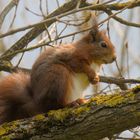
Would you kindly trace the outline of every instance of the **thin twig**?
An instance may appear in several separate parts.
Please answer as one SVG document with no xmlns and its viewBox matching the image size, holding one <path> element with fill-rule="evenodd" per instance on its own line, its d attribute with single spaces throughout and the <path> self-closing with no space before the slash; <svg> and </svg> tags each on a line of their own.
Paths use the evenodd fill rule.
<svg viewBox="0 0 140 140">
<path fill-rule="evenodd" d="M 46 0 L 46 14 L 49 15 L 48 4 L 48 0 Z"/>
<path fill-rule="evenodd" d="M 57 17 L 57 21 L 68 25 L 75 26 L 80 26 L 89 21 L 91 17 L 91 13 L 87 18 L 86 16 L 86 19 L 80 23 L 76 23 L 75 25 L 75 23 L 71 23 L 63 20 L 61 20 L 58 18 Z"/>
<path fill-rule="evenodd" d="M 59 8 L 60 6 L 59 2 L 60 1 L 56 0 L 57 7 Z"/>
<path fill-rule="evenodd" d="M 26 10 L 34 15 L 41 17 L 43 16 L 39 14 L 34 12 L 34 11 L 31 10 L 27 7 L 25 7 L 25 11 Z"/>
<path fill-rule="evenodd" d="M 129 65 L 129 51 L 128 40 L 125 44 L 126 48 L 126 55 L 127 59 L 126 57 L 127 61 L 126 59 L 127 63 L 126 61 L 127 67 L 128 78 L 130 78 L 130 74 Z"/>
<path fill-rule="evenodd" d="M 129 26 L 138 27 L 139 29 L 140 25 L 140 24 L 127 21 L 117 16 L 113 16 L 114 19 L 123 24 Z M 111 10 L 104 10 L 108 15 L 112 15 L 113 13 L 112 14 Z"/>
<path fill-rule="evenodd" d="M 49 33 L 47 25 L 45 24 L 46 31 L 50 42 L 52 40 L 51 37 L 50 33 Z"/>
<path fill-rule="evenodd" d="M 18 5 L 16 5 L 14 15 L 11 23 L 9 27 L 10 28 L 12 28 L 13 25 L 15 20 L 17 11 Z"/>
<path fill-rule="evenodd" d="M 126 79 L 119 77 L 121 78 L 108 77 L 100 76 L 100 82 L 105 82 L 106 83 L 120 85 L 125 83 L 138 84 L 140 83 L 140 80 L 132 79 Z"/>
<path fill-rule="evenodd" d="M 0 30 L 1 28 L 1 27 L 6 16 L 12 8 L 18 4 L 19 2 L 19 0 L 12 0 L 3 10 L 0 15 Z"/>
<path fill-rule="evenodd" d="M 42 16 L 43 18 L 44 16 L 44 20 L 46 16 L 44 14 L 42 7 L 42 0 L 40 0 L 39 4 L 39 8 L 41 12 Z"/>
<path fill-rule="evenodd" d="M 23 57 L 25 53 L 26 52 L 23 52 L 16 66 L 17 68 L 21 62 Z"/>
</svg>

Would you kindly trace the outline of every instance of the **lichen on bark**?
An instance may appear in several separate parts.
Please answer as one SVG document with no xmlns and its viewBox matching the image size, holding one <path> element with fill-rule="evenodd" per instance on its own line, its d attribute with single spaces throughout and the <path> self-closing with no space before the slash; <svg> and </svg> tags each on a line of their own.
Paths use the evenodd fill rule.
<svg viewBox="0 0 140 140">
<path fill-rule="evenodd" d="M 140 107 L 139 109 L 140 103 L 140 85 L 130 90 L 119 92 L 109 95 L 98 95 L 94 97 L 87 103 L 78 107 L 60 109 L 56 110 L 50 111 L 44 114 L 40 114 L 31 118 L 15 121 L 9 123 L 5 123 L 0 126 L 0 139 L 27 139 L 38 136 L 42 137 L 44 134 L 47 139 L 53 139 L 59 136 L 59 139 L 65 138 L 70 139 L 74 139 L 74 135 L 77 138 L 88 138 L 88 140 L 92 136 L 95 140 L 102 137 L 111 135 L 111 133 L 103 129 L 109 125 L 108 129 L 112 130 L 112 133 L 116 133 L 126 129 L 127 128 L 131 128 L 137 125 L 140 120 Z M 90 133 L 84 135 L 85 128 L 87 132 L 90 131 Z M 112 125 L 116 125 L 116 129 L 112 128 Z M 102 132 L 98 130 L 102 128 Z M 125 123 L 122 124 L 123 120 Z M 124 116 L 127 114 L 127 117 Z M 131 117 L 131 122 L 130 120 Z M 50 137 L 51 134 L 51 138 Z"/>
</svg>

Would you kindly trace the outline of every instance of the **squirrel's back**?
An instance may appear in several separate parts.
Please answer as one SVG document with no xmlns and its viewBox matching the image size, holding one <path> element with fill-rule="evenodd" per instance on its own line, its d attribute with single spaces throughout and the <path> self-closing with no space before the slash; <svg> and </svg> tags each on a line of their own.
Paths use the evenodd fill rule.
<svg viewBox="0 0 140 140">
<path fill-rule="evenodd" d="M 0 123 L 7 122 L 18 119 L 28 117 L 34 115 L 36 111 L 35 110 L 35 106 L 32 98 L 32 94 L 30 86 L 30 75 L 26 73 L 22 72 L 17 72 L 19 73 L 14 73 L 4 78 L 0 81 Z M 30 111 L 31 110 L 33 111 Z"/>
</svg>

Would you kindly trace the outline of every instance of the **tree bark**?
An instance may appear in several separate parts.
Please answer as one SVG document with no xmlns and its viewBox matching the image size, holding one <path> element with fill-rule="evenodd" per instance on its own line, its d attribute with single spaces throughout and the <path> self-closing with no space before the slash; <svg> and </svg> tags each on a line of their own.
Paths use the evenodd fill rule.
<svg viewBox="0 0 140 140">
<path fill-rule="evenodd" d="M 77 140 L 98 140 L 105 137 L 109 137 L 117 133 L 119 133 L 125 130 L 136 127 L 140 124 L 140 85 L 130 90 L 111 95 L 99 95 L 91 99 L 91 101 L 86 104 L 73 108 L 68 108 L 60 109 L 55 111 L 51 111 L 45 114 L 35 116 L 35 117 L 27 119 L 15 121 L 10 123 L 6 123 L 0 126 L 0 140 L 10 139 L 14 139 L 12 140 L 19 139 L 24 139 L 41 140 L 45 139 L 50 140 L 72 140 L 70 139 Z"/>
</svg>

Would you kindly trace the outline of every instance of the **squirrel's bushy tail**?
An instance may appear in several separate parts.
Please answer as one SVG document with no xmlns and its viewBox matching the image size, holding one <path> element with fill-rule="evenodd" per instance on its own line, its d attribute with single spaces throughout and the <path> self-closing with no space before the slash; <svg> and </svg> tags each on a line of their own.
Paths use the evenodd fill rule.
<svg viewBox="0 0 140 140">
<path fill-rule="evenodd" d="M 8 122 L 14 120 L 27 117 L 34 115 L 36 111 L 36 107 L 35 106 L 32 98 L 32 94 L 30 86 L 30 75 L 26 73 L 22 72 L 17 72 L 19 73 L 14 73 L 4 78 L 0 81 L 0 124 L 4 122 Z"/>
</svg>

